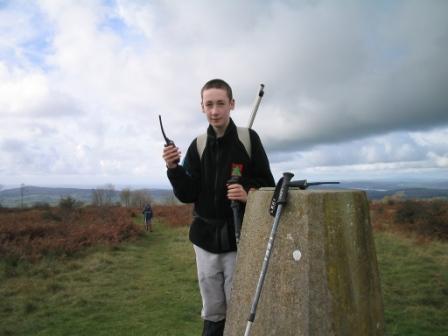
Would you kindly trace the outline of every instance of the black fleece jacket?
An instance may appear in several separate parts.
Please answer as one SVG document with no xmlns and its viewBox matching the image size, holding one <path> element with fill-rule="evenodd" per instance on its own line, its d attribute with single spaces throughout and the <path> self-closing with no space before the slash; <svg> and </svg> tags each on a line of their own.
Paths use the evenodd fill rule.
<svg viewBox="0 0 448 336">
<path fill-rule="evenodd" d="M 201 160 L 197 150 L 196 138 L 190 145 L 184 160 L 183 164 L 167 171 L 168 177 L 173 187 L 174 193 L 179 200 L 185 203 L 194 203 L 194 219 L 190 229 L 189 237 L 192 243 L 212 253 L 222 253 L 236 250 L 236 245 L 232 211 L 227 195 L 227 181 L 231 178 L 232 169 L 237 167 L 241 170 L 242 176 L 240 182 L 246 191 L 252 188 L 274 186 L 275 182 L 269 167 L 269 162 L 259 137 L 255 131 L 249 129 L 251 144 L 251 159 L 246 151 L 244 145 L 240 142 L 234 122 L 231 120 L 223 136 L 218 138 L 210 125 L 207 131 L 207 141 Z M 245 210 L 243 205 L 241 217 Z"/>
</svg>

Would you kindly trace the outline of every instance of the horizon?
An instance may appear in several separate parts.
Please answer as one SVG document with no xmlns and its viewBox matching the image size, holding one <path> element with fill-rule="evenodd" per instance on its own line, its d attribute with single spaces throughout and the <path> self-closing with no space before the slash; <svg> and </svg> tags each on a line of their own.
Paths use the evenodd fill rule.
<svg viewBox="0 0 448 336">
<path fill-rule="evenodd" d="M 425 187 L 421 185 L 427 185 L 431 188 L 438 188 L 433 184 L 447 184 L 446 188 L 443 185 L 440 189 L 448 188 L 448 178 L 416 177 L 413 178 L 406 178 L 398 179 L 392 178 L 348 179 L 349 178 L 336 180 L 341 183 L 342 188 L 344 183 L 349 184 L 396 184 L 398 186 L 401 184 L 410 185 L 414 185 L 417 187 Z M 133 190 L 145 189 L 154 190 L 172 190 L 172 188 L 169 184 L 165 185 L 152 186 L 148 184 L 116 184 L 112 183 L 98 184 L 53 184 L 23 184 L 23 187 L 54 188 L 92 189 L 101 188 L 111 185 L 116 191 L 120 191 L 126 188 Z M 2 191 L 21 188 L 22 184 L 1 184 L 0 192 Z M 306 179 L 310 182 L 317 181 L 317 179 Z M 330 179 L 321 179 L 320 181 L 330 181 Z"/>
</svg>

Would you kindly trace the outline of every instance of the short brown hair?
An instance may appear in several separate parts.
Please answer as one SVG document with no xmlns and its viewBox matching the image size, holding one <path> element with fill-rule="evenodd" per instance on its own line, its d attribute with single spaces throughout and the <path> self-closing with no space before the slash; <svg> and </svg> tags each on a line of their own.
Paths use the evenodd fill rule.
<svg viewBox="0 0 448 336">
<path fill-rule="evenodd" d="M 202 87 L 201 92 L 201 99 L 202 101 L 203 93 L 205 90 L 214 88 L 217 89 L 224 89 L 227 93 L 228 97 L 230 101 L 233 99 L 233 95 L 232 90 L 229 84 L 223 80 L 221 79 L 214 79 L 210 80 Z"/>
</svg>

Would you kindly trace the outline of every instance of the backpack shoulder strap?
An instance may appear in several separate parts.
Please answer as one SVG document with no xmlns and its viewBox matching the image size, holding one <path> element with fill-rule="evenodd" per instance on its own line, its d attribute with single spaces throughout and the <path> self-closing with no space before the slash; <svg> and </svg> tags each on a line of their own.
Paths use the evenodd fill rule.
<svg viewBox="0 0 448 336">
<path fill-rule="evenodd" d="M 207 135 L 207 133 L 206 133 L 199 135 L 196 140 L 197 152 L 198 150 L 199 158 L 201 159 L 206 145 Z"/>
<path fill-rule="evenodd" d="M 249 128 L 243 127 L 237 127 L 237 131 L 239 140 L 241 141 L 244 146 L 249 157 L 250 159 L 251 157 L 251 144 Z M 196 139 L 196 145 L 200 160 L 201 158 L 206 146 L 207 137 L 207 133 L 206 133 L 199 135 Z"/>
<path fill-rule="evenodd" d="M 244 146 L 249 157 L 250 159 L 251 157 L 251 144 L 249 128 L 243 127 L 237 127 L 238 137 Z"/>
</svg>

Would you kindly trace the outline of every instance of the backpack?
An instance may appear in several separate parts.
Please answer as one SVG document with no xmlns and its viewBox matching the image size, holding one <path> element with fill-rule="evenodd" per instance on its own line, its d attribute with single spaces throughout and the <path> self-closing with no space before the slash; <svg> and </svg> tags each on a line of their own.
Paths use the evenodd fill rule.
<svg viewBox="0 0 448 336">
<path fill-rule="evenodd" d="M 250 159 L 251 157 L 251 144 L 249 128 L 243 127 L 237 127 L 237 129 L 238 137 L 240 141 L 244 146 L 249 157 Z M 199 156 L 200 160 L 202 157 L 202 155 L 205 149 L 207 137 L 207 133 L 206 133 L 199 135 L 196 140 L 197 149 Z"/>
</svg>

